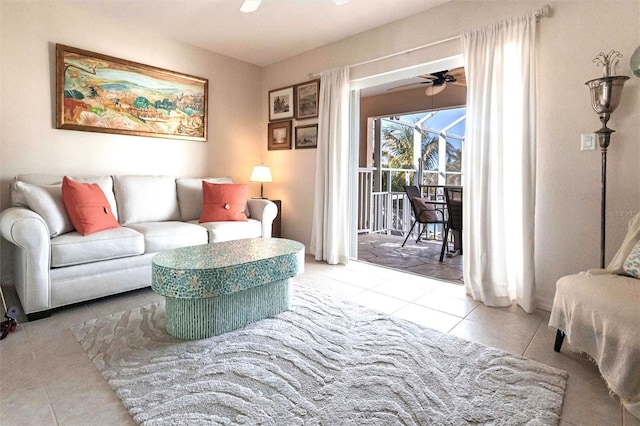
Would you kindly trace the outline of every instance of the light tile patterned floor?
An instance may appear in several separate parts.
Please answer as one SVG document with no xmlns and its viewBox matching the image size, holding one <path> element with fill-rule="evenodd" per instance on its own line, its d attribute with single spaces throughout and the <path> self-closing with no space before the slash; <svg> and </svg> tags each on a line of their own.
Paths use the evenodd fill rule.
<svg viewBox="0 0 640 426">
<path fill-rule="evenodd" d="M 583 356 L 569 352 L 566 343 L 561 354 L 552 350 L 555 332 L 547 327 L 548 313 L 543 311 L 528 315 L 516 307 L 504 308 L 487 308 L 466 296 L 462 286 L 354 261 L 346 266 L 330 266 L 307 257 L 305 273 L 295 279 L 296 285 L 307 285 L 344 300 L 348 300 L 473 341 L 503 349 L 566 370 L 570 375 L 562 413 L 562 425 L 640 425 L 640 421 L 623 410 L 617 400 L 609 395 L 607 388 L 594 365 Z M 134 423 L 106 382 L 93 366 L 69 330 L 69 325 L 107 314 L 164 300 L 149 289 L 145 289 L 58 310 L 49 318 L 21 325 L 19 330 L 0 342 L 0 425 L 128 425 Z M 15 292 L 6 294 L 9 288 L 4 288 L 9 304 L 16 304 Z"/>
</svg>

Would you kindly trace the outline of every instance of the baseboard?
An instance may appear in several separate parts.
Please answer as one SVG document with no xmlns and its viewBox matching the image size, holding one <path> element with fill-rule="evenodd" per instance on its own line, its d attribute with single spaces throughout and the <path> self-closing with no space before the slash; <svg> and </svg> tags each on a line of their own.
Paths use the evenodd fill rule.
<svg viewBox="0 0 640 426">
<path fill-rule="evenodd" d="M 549 300 L 551 299 L 543 298 L 538 296 L 537 298 L 536 296 L 536 303 L 537 309 L 538 309 L 551 312 L 553 304 L 553 299 Z"/>
</svg>

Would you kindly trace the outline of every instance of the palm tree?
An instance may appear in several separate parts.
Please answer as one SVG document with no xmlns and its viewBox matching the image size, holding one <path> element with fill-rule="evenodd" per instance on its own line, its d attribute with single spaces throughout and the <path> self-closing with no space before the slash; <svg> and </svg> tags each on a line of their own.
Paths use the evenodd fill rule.
<svg viewBox="0 0 640 426">
<path fill-rule="evenodd" d="M 399 123 L 390 123 L 382 129 L 382 167 L 406 169 L 414 169 L 413 152 L 413 148 L 414 132 L 417 128 L 413 126 L 404 125 Z M 439 136 L 421 129 L 421 158 L 426 170 L 438 170 L 439 166 Z M 457 149 L 448 140 L 446 143 L 446 156 L 449 161 L 447 168 L 450 170 L 459 170 L 461 151 Z M 395 173 L 392 179 L 392 191 L 402 191 L 405 183 L 404 174 Z"/>
<path fill-rule="evenodd" d="M 452 171 L 459 172 L 461 171 L 462 153 L 461 149 L 456 149 L 454 148 L 452 153 L 449 154 L 447 165 L 447 171 Z"/>
<path fill-rule="evenodd" d="M 382 129 L 382 149 L 383 159 L 387 159 L 387 164 L 382 166 L 393 168 L 413 168 L 413 128 L 408 126 L 396 123 L 392 123 Z"/>
<path fill-rule="evenodd" d="M 421 149 L 422 157 L 421 157 L 424 165 L 427 170 L 437 170 L 439 162 L 439 138 L 435 135 L 428 136 L 430 135 L 427 132 L 423 131 L 422 140 L 422 145 Z"/>
<path fill-rule="evenodd" d="M 392 123 L 382 129 L 382 151 L 383 167 L 402 169 L 414 170 L 413 163 L 413 138 L 414 128 L 406 125 L 402 125 L 398 123 Z M 399 192 L 403 191 L 403 185 L 407 184 L 405 173 L 396 172 L 392 174 L 391 191 Z"/>
</svg>

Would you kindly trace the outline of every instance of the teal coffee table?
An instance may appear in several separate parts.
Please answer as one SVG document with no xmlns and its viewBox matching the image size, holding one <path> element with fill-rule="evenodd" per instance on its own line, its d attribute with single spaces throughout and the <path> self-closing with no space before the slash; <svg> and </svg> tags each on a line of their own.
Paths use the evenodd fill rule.
<svg viewBox="0 0 640 426">
<path fill-rule="evenodd" d="M 291 278 L 302 272 L 304 267 L 304 245 L 293 240 L 256 238 L 180 248 L 159 253 L 152 259 L 152 290 L 166 298 L 166 329 L 169 334 L 182 339 L 202 339 L 230 331 L 290 309 L 290 286 Z"/>
</svg>

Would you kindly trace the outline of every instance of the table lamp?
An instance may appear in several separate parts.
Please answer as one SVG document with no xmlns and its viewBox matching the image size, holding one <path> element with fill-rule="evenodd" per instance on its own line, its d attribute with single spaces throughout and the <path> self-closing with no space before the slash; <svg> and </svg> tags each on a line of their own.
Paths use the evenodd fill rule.
<svg viewBox="0 0 640 426">
<path fill-rule="evenodd" d="M 272 182 L 272 178 L 270 169 L 268 166 L 260 165 L 254 167 L 250 179 L 251 182 L 261 182 L 261 187 L 260 198 L 264 198 L 263 195 L 263 185 L 266 181 L 268 183 Z"/>
</svg>

